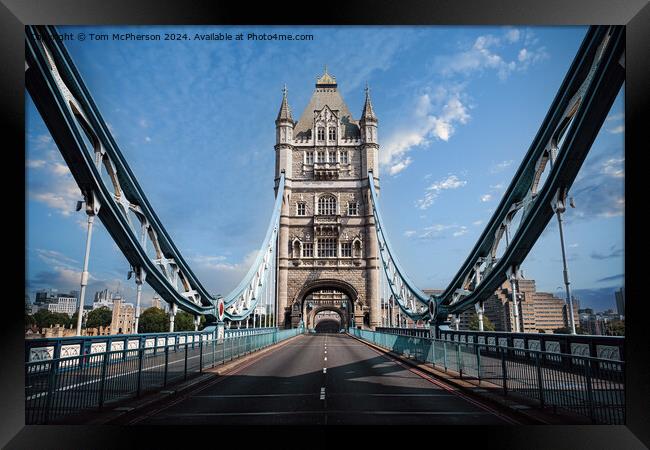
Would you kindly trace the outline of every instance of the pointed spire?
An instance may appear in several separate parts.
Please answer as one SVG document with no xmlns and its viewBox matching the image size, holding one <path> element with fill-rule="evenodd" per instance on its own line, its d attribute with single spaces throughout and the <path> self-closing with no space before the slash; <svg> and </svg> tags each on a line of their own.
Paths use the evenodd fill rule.
<svg viewBox="0 0 650 450">
<path fill-rule="evenodd" d="M 282 91 L 283 93 L 283 97 L 280 109 L 278 115 L 277 120 L 286 120 L 293 121 L 291 114 L 291 110 L 289 106 L 287 97 L 288 91 L 286 84 L 285 84 Z"/>
<path fill-rule="evenodd" d="M 361 117 L 361 120 L 377 120 L 373 110 L 370 98 L 370 89 L 366 81 L 365 96 L 365 102 L 363 110 Z"/>
</svg>

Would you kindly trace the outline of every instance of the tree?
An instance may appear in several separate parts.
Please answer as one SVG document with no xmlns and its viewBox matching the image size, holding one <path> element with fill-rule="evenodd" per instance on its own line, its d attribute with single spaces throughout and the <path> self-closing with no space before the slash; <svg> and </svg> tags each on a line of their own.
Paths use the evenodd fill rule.
<svg viewBox="0 0 650 450">
<path fill-rule="evenodd" d="M 26 313 L 25 316 L 25 327 L 26 329 L 29 328 L 36 323 L 36 322 L 33 316 L 29 314 Z"/>
<path fill-rule="evenodd" d="M 70 324 L 70 318 L 67 314 L 63 313 L 55 313 L 45 309 L 41 309 L 35 313 L 33 317 L 36 323 L 39 328 L 47 328 L 54 325 L 58 325 L 66 327 Z"/>
<path fill-rule="evenodd" d="M 469 321 L 469 329 L 473 331 L 479 331 L 479 324 L 478 315 L 475 311 Z M 483 318 L 483 327 L 484 331 L 495 331 L 495 326 L 484 313 Z"/>
<path fill-rule="evenodd" d="M 607 333 L 608 335 L 617 336 L 624 336 L 625 334 L 625 322 L 621 320 L 613 320 L 609 322 L 608 327 Z"/>
<path fill-rule="evenodd" d="M 159 308 L 151 307 L 142 312 L 139 319 L 139 324 L 137 332 L 142 333 L 152 333 L 165 332 L 169 330 L 169 316 L 165 311 Z"/>
<path fill-rule="evenodd" d="M 174 324 L 174 331 L 194 331 L 194 316 L 191 314 L 184 311 L 178 311 L 175 317 Z"/>
<path fill-rule="evenodd" d="M 112 311 L 107 307 L 104 306 L 93 310 L 88 313 L 86 324 L 86 328 L 93 328 L 106 327 L 110 325 L 112 320 Z"/>
</svg>

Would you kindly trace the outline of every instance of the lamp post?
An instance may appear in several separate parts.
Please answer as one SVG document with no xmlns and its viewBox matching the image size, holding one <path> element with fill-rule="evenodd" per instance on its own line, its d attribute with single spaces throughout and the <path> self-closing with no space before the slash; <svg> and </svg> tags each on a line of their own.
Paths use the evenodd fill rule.
<svg viewBox="0 0 650 450">
<path fill-rule="evenodd" d="M 83 308 L 85 301 L 85 294 L 89 275 L 88 271 L 92 234 L 94 219 L 98 212 L 100 207 L 100 203 L 93 192 L 91 191 L 84 193 L 87 217 L 87 233 L 85 250 L 83 268 L 81 275 L 80 288 L 80 293 L 78 307 L 78 314 L 76 328 L 76 335 L 81 336 L 81 329 L 83 312 Z M 79 201 L 76 210 L 79 211 L 84 202 Z"/>
<path fill-rule="evenodd" d="M 567 315 L 569 319 L 569 325 L 572 335 L 576 335 L 576 329 L 573 311 L 571 290 L 564 240 L 562 215 L 566 209 L 566 193 L 559 188 L 551 204 L 553 210 L 556 214 L 558 220 L 563 266 L 563 273 L 566 295 L 566 302 L 568 310 Z M 570 204 L 574 207 L 573 202 Z"/>
</svg>

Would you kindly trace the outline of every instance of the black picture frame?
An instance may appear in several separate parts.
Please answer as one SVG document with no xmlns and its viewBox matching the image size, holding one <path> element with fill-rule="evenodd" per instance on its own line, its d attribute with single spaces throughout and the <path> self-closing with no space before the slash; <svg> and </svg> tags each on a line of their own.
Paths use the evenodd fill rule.
<svg viewBox="0 0 650 450">
<path fill-rule="evenodd" d="M 5 198 L 16 203 L 5 205 L 5 250 L 23 232 L 25 198 L 14 193 L 13 184 L 25 184 L 24 147 L 24 24 L 79 25 L 139 24 L 372 25 L 570 25 L 615 24 L 626 26 L 625 141 L 625 242 L 626 334 L 626 426 L 564 426 L 482 427 L 475 432 L 464 432 L 465 427 L 353 430 L 351 434 L 302 428 L 305 437 L 298 438 L 295 430 L 270 427 L 254 432 L 241 427 L 170 427 L 24 426 L 24 345 L 20 293 L 15 293 L 11 282 L 24 274 L 24 266 L 7 254 L 5 258 L 13 272 L 9 274 L 0 339 L 2 405 L 3 419 L 0 423 L 0 444 L 7 448 L 149 448 L 169 446 L 175 437 L 180 437 L 179 445 L 264 445 L 279 444 L 283 447 L 323 443 L 319 436 L 332 437 L 332 445 L 380 445 L 389 436 L 403 445 L 438 445 L 469 446 L 485 448 L 618 448 L 622 449 L 650 447 L 650 375 L 648 317 L 641 288 L 646 260 L 641 255 L 645 231 L 642 175 L 644 150 L 648 148 L 646 135 L 650 72 L 650 7 L 647 0 L 614 1 L 608 0 L 499 0 L 492 1 L 450 0 L 426 2 L 413 0 L 399 1 L 371 0 L 340 3 L 272 2 L 259 3 L 200 1 L 191 3 L 167 0 L 47 0 L 3 0 L 0 6 L 0 45 L 2 49 L 1 83 L 4 163 L 12 166 L 4 170 Z M 23 220 L 16 219 L 21 210 Z"/>
</svg>

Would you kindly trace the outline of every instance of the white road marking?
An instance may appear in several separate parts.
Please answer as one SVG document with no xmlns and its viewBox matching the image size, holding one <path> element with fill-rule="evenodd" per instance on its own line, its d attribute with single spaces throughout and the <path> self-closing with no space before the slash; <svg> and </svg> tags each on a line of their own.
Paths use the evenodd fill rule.
<svg viewBox="0 0 650 450">
<path fill-rule="evenodd" d="M 320 396 L 320 400 L 325 400 L 325 387 L 321 387 Z"/>
</svg>

